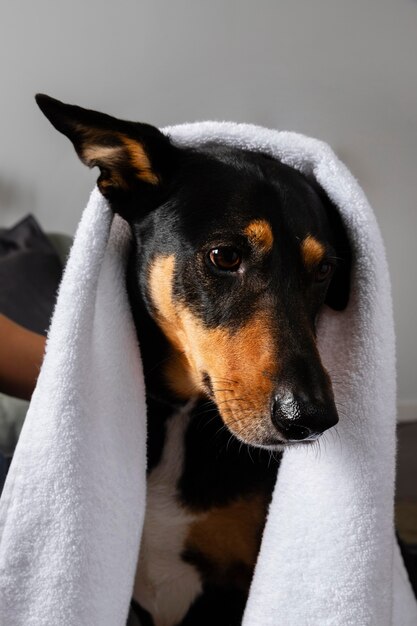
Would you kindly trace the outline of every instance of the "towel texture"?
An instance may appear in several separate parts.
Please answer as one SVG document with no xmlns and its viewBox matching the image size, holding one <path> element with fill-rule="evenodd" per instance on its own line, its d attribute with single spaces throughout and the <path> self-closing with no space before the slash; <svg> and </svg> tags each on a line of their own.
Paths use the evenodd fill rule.
<svg viewBox="0 0 417 626">
<path fill-rule="evenodd" d="M 145 500 L 145 397 L 140 357 L 124 285 L 124 268 L 129 237 L 124 221 L 112 217 L 106 202 L 95 189 L 82 218 L 63 279 L 49 335 L 46 356 L 1 501 L 0 518 L 0 623 L 12 626 L 52 625 L 118 626 L 125 625 L 139 547 Z M 389 280 L 383 244 L 373 214 L 360 187 L 326 144 L 300 135 L 237 124 L 206 122 L 164 129 L 178 145 L 198 145 L 212 140 L 265 152 L 304 172 L 314 175 L 339 209 L 349 234 L 354 256 L 353 289 L 348 307 L 344 312 L 323 311 L 319 327 L 320 353 L 333 379 L 335 395 L 341 418 L 338 426 L 323 436 L 320 455 L 314 450 L 296 449 L 285 452 L 273 498 L 243 622 L 244 626 L 411 626 L 417 623 L 417 607 L 395 542 L 393 523 L 395 447 L 395 350 Z"/>
</svg>

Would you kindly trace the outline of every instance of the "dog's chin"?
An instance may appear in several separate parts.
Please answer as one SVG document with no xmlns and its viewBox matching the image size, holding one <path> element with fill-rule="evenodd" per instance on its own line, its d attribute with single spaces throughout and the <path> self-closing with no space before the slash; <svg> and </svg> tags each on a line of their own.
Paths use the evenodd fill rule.
<svg viewBox="0 0 417 626">
<path fill-rule="evenodd" d="M 284 451 L 284 449 L 310 446 L 314 444 L 314 441 L 309 440 L 303 441 L 298 441 L 270 440 L 262 440 L 258 441 L 254 440 L 245 440 L 240 437 L 239 440 L 249 446 L 260 449 L 268 450 L 272 452 L 275 451 Z"/>
<path fill-rule="evenodd" d="M 271 451 L 282 451 L 288 448 L 293 448 L 310 446 L 318 440 L 307 439 L 296 441 L 289 441 L 277 430 L 273 426 L 271 421 L 266 418 L 256 420 L 256 427 L 255 424 L 255 417 L 251 428 L 246 429 L 244 428 L 238 429 L 233 426 L 240 423 L 238 418 L 228 419 L 222 414 L 218 407 L 216 407 L 219 412 L 226 427 L 233 436 L 241 443 L 251 447 Z"/>
<path fill-rule="evenodd" d="M 236 434 L 233 430 L 229 428 L 230 431 L 238 441 L 248 446 L 273 452 L 276 451 L 284 451 L 284 449 L 310 446 L 314 444 L 317 440 L 286 441 L 285 439 L 281 439 L 277 436 L 271 436 L 247 437 L 242 433 Z"/>
</svg>

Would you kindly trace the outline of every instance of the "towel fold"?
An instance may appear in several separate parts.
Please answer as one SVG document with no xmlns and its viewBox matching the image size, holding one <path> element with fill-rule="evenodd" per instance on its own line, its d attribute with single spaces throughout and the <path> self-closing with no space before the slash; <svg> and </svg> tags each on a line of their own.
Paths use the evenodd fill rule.
<svg viewBox="0 0 417 626">
<path fill-rule="evenodd" d="M 146 421 L 145 395 L 139 350 L 124 284 L 124 270 L 129 242 L 128 228 L 121 218 L 113 218 L 105 200 L 95 189 L 83 215 L 63 279 L 49 335 L 45 359 L 0 504 L 0 623 L 10 626 L 120 626 L 126 623 L 139 547 L 145 504 Z M 395 449 L 395 349 L 389 279 L 384 249 L 375 218 L 359 185 L 326 144 L 303 136 L 246 125 L 206 122 L 164 129 L 176 144 L 196 146 L 215 141 L 264 152 L 316 178 L 339 210 L 351 240 L 354 264 L 350 303 L 344 312 L 324 311 L 319 324 L 319 346 L 322 359 L 332 378 L 341 422 L 322 437 L 320 455 L 314 449 L 289 449 L 283 457 L 243 622 L 244 626 L 410 626 L 417 624 L 417 608 L 394 537 L 393 516 Z"/>
</svg>

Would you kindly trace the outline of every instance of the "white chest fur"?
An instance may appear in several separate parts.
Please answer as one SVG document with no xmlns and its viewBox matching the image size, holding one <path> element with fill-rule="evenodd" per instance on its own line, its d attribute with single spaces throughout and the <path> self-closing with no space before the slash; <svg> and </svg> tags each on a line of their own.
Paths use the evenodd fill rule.
<svg viewBox="0 0 417 626">
<path fill-rule="evenodd" d="M 147 484 L 147 503 L 143 533 L 134 589 L 134 599 L 152 615 L 155 626 L 174 626 L 184 617 L 193 601 L 199 594 L 202 588 L 198 573 L 194 567 L 184 562 L 181 557 L 189 526 L 198 516 L 187 513 L 179 504 L 176 496 L 177 490 L 176 486 L 182 472 L 184 453 L 184 433 L 188 423 L 187 411 L 174 415 L 168 422 L 164 449 L 160 463 L 150 473 Z"/>
</svg>

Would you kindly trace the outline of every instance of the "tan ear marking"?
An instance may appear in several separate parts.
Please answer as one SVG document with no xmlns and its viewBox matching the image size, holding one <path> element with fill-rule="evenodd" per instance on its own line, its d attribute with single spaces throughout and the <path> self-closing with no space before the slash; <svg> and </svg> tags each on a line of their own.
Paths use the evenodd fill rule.
<svg viewBox="0 0 417 626">
<path fill-rule="evenodd" d="M 325 249 L 324 245 L 311 235 L 308 235 L 303 241 L 301 245 L 301 251 L 304 264 L 307 269 L 311 270 L 315 268 L 320 262 L 323 258 L 325 254 Z"/>
<path fill-rule="evenodd" d="M 98 164 L 104 164 L 110 166 L 117 159 L 122 155 L 123 149 L 121 146 L 106 146 L 98 144 L 92 144 L 86 146 L 83 150 L 83 157 L 88 164 L 94 164 L 95 161 Z"/>
<path fill-rule="evenodd" d="M 128 137 L 120 136 L 121 140 L 126 147 L 130 158 L 131 163 L 137 172 L 137 177 L 145 182 L 155 185 L 159 183 L 159 177 L 154 173 L 149 159 L 141 144 L 135 140 Z"/>
<path fill-rule="evenodd" d="M 271 250 L 273 245 L 274 240 L 272 230 L 270 224 L 265 220 L 261 219 L 257 219 L 250 222 L 247 226 L 244 231 L 245 235 L 249 238 L 256 247 L 260 248 L 263 252 L 267 252 Z"/>
<path fill-rule="evenodd" d="M 149 159 L 143 147 L 138 141 L 117 133 L 113 136 L 121 144 L 111 145 L 106 145 L 105 141 L 109 136 L 99 132 L 95 134 L 91 131 L 85 134 L 82 151 L 82 158 L 87 165 L 92 166 L 96 165 L 106 168 L 109 173 L 109 185 L 112 180 L 119 186 L 123 186 L 123 175 L 114 175 L 118 170 L 122 170 L 123 166 L 129 165 L 135 171 L 137 178 L 145 182 L 155 185 L 159 183 L 159 177 L 154 173 Z"/>
</svg>

